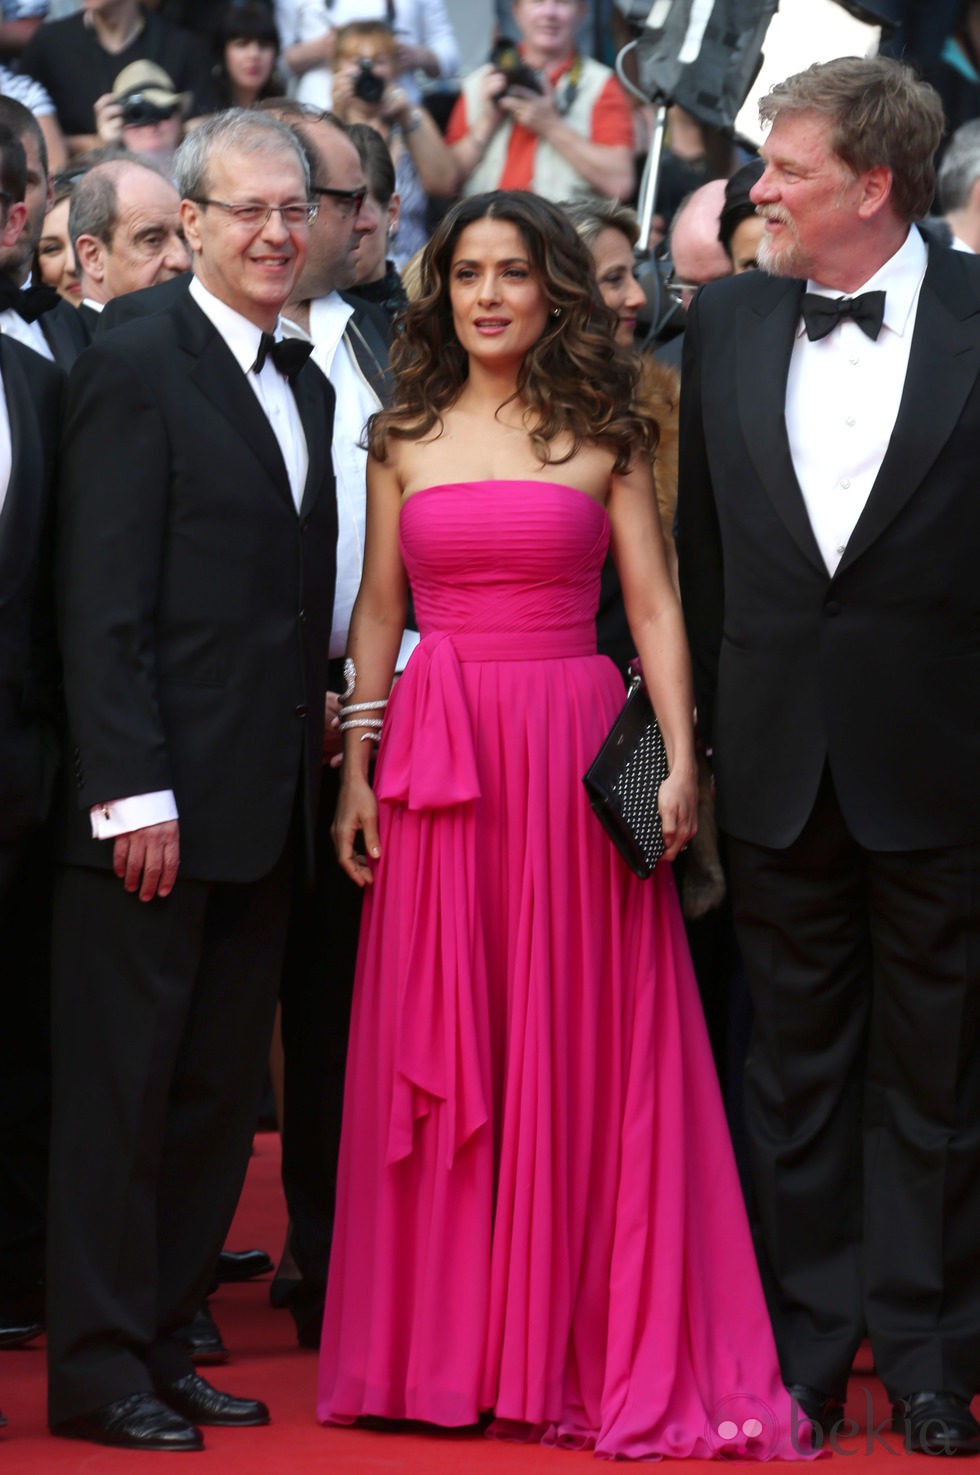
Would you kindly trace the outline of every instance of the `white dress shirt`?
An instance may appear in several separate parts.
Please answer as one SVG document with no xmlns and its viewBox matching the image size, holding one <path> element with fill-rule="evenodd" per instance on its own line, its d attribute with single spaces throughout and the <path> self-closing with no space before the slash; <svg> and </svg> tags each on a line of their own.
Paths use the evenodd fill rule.
<svg viewBox="0 0 980 1475">
<path fill-rule="evenodd" d="M 294 504 L 298 512 L 305 487 L 309 461 L 307 444 L 294 395 L 288 381 L 267 357 L 260 374 L 251 371 L 258 354 L 262 330 L 212 294 L 195 277 L 189 288 L 192 297 L 220 334 L 245 375 L 270 424 L 282 451 Z M 110 839 L 139 828 L 178 818 L 175 796 L 172 791 L 156 791 L 151 793 L 109 801 L 93 806 L 90 812 L 93 836 L 97 839 Z M 281 325 L 277 324 L 276 338 L 282 336 Z"/>
<path fill-rule="evenodd" d="M 912 228 L 901 248 L 863 286 L 847 296 L 883 289 L 886 293 L 883 327 L 873 342 L 853 319 L 845 319 L 820 340 L 810 341 L 801 322 L 791 357 L 786 394 L 786 423 L 793 463 L 816 540 L 829 573 L 834 574 L 877 477 L 897 416 L 906 375 L 919 295 L 927 263 L 927 247 L 918 231 Z M 844 295 L 811 280 L 806 289 L 833 298 Z"/>
<path fill-rule="evenodd" d="M 363 440 L 368 417 L 382 406 L 377 394 L 367 382 L 343 333 L 355 309 L 334 291 L 309 303 L 310 339 L 313 343 L 313 358 L 335 389 L 337 410 L 335 415 L 332 448 L 337 491 L 338 533 L 336 560 L 336 585 L 329 652 L 332 658 L 345 654 L 351 614 L 363 571 L 366 508 L 366 480 L 367 452 Z M 395 668 L 401 670 L 418 640 L 416 632 L 405 632 Z M 286 321 L 285 331 L 299 331 Z"/>
</svg>

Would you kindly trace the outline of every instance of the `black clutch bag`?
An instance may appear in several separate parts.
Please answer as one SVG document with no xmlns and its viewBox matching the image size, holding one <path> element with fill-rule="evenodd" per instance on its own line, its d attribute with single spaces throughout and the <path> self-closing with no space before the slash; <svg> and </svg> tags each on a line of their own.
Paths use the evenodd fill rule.
<svg viewBox="0 0 980 1475">
<path fill-rule="evenodd" d="M 583 779 L 592 809 L 629 867 L 641 878 L 649 878 L 665 850 L 658 800 L 660 786 L 669 773 L 664 741 L 641 676 L 634 676 L 624 705 Z"/>
</svg>

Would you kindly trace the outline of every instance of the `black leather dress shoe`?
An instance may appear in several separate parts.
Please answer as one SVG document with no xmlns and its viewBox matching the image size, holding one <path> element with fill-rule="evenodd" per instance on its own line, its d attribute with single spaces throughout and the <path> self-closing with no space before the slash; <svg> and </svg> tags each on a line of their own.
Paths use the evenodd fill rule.
<svg viewBox="0 0 980 1475">
<path fill-rule="evenodd" d="M 204 1449 L 202 1433 L 154 1394 L 138 1393 L 119 1399 L 87 1415 L 74 1418 L 53 1426 L 51 1432 L 61 1437 L 81 1439 L 108 1445 L 136 1450 L 165 1451 L 194 1451 Z"/>
<path fill-rule="evenodd" d="M 188 1347 L 193 1363 L 200 1365 L 213 1365 L 227 1362 L 229 1355 L 228 1350 L 223 1343 L 220 1332 L 210 1312 L 206 1301 L 191 1322 L 174 1333 L 175 1337 Z"/>
<path fill-rule="evenodd" d="M 216 1283 L 240 1283 L 271 1272 L 275 1269 L 271 1258 L 265 1251 L 258 1249 L 239 1252 L 222 1251 L 219 1255 L 215 1272 Z"/>
<path fill-rule="evenodd" d="M 959 1396 L 943 1392 L 921 1391 L 907 1395 L 893 1405 L 893 1432 L 901 1434 L 909 1451 L 932 1455 L 980 1455 L 980 1426 L 971 1414 L 968 1402 Z"/>
<path fill-rule="evenodd" d="M 269 1423 L 269 1409 L 259 1400 L 240 1398 L 217 1390 L 195 1373 L 190 1373 L 177 1381 L 160 1388 L 159 1397 L 174 1411 L 194 1423 L 206 1426 L 250 1426 L 263 1425 Z"/>
<path fill-rule="evenodd" d="M 813 1443 L 815 1448 L 819 1448 L 835 1428 L 839 1427 L 844 1417 L 844 1407 L 840 1398 L 803 1384 L 787 1384 L 786 1388 L 791 1398 L 814 1429 Z"/>
<path fill-rule="evenodd" d="M 45 1329 L 43 1322 L 14 1319 L 0 1318 L 0 1349 L 17 1347 L 27 1344 L 43 1334 Z"/>
</svg>

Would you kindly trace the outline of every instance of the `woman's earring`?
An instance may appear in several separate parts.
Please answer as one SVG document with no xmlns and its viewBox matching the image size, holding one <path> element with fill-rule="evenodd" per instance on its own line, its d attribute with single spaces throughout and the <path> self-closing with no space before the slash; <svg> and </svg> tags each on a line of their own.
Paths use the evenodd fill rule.
<svg viewBox="0 0 980 1475">
<path fill-rule="evenodd" d="M 551 311 L 551 317 L 558 319 L 561 315 L 561 306 L 555 306 Z"/>
</svg>

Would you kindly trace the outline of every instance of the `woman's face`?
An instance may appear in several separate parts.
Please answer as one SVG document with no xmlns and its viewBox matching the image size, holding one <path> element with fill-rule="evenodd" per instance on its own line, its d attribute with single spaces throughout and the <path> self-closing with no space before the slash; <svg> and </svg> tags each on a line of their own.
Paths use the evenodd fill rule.
<svg viewBox="0 0 980 1475">
<path fill-rule="evenodd" d="M 38 270 L 41 281 L 57 290 L 62 297 L 74 306 L 78 306 L 81 301 L 81 289 L 68 234 L 69 198 L 57 202 L 45 217 L 42 232 L 37 248 Z"/>
<path fill-rule="evenodd" d="M 532 266 L 526 243 L 516 225 L 506 220 L 484 218 L 465 227 L 457 241 L 449 273 L 449 294 L 455 331 L 460 344 L 470 357 L 497 367 L 516 368 L 541 336 L 548 322 L 549 305 L 545 289 Z"/>
<path fill-rule="evenodd" d="M 591 249 L 601 296 L 606 305 L 616 313 L 618 322 L 615 335 L 617 343 L 627 347 L 633 344 L 638 311 L 646 303 L 645 293 L 636 276 L 633 248 L 627 237 L 619 229 L 608 227 L 601 231 L 592 244 Z"/>
<path fill-rule="evenodd" d="M 276 58 L 276 48 L 272 42 L 253 38 L 238 37 L 228 42 L 225 48 L 225 63 L 229 79 L 233 88 L 248 93 L 258 94 L 268 83 L 274 69 Z"/>
<path fill-rule="evenodd" d="M 737 275 L 758 268 L 757 253 L 766 223 L 760 216 L 743 219 L 736 227 L 732 235 L 730 243 L 733 265 L 733 274 Z"/>
</svg>

